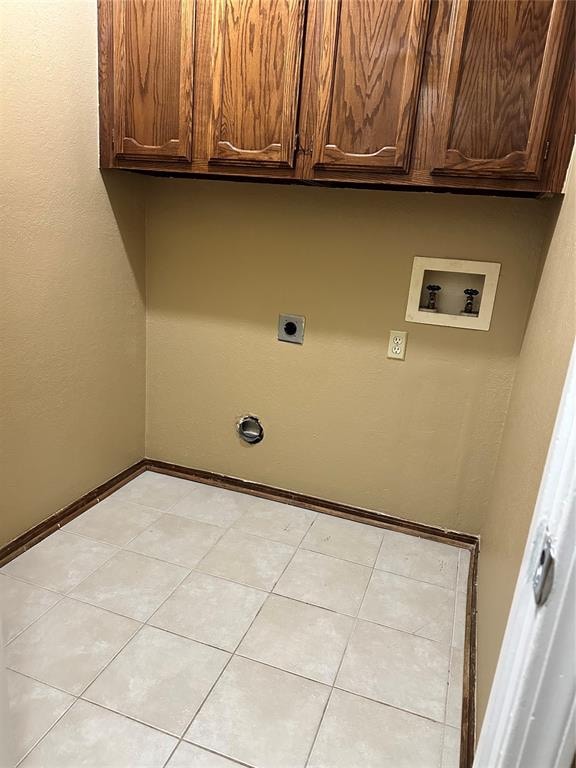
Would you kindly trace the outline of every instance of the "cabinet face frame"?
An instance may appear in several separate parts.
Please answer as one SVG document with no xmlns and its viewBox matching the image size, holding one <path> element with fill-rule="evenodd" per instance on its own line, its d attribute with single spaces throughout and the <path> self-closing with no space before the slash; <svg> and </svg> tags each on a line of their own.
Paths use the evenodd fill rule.
<svg viewBox="0 0 576 768">
<path fill-rule="evenodd" d="M 461 68 L 465 55 L 464 46 L 468 16 L 472 3 L 479 0 L 453 0 L 447 51 L 441 85 L 440 118 L 432 173 L 439 174 L 517 179 L 530 178 L 538 180 L 546 152 L 546 133 L 553 104 L 554 86 L 558 72 L 563 45 L 563 34 L 570 0 L 554 0 L 552 8 L 525 149 L 513 151 L 500 158 L 479 158 L 467 157 L 458 150 L 449 146 L 451 130 L 455 113 Z"/>
<path fill-rule="evenodd" d="M 330 126 L 336 76 L 337 55 L 341 25 L 342 3 L 354 0 L 316 0 L 322 19 L 318 43 L 319 55 L 318 90 L 316 94 L 318 115 L 313 143 L 313 166 L 318 169 L 369 170 L 373 172 L 406 173 L 409 169 L 418 102 L 423 60 L 426 43 L 431 0 L 412 0 L 406 47 L 406 53 L 394 142 L 393 146 L 384 146 L 371 153 L 361 153 L 347 152 L 337 145 L 329 142 Z M 369 0 L 375 3 L 389 2 L 389 0 Z"/>
<path fill-rule="evenodd" d="M 113 109 L 114 119 L 113 152 L 115 159 L 119 161 L 137 159 L 182 162 L 190 162 L 192 155 L 192 118 L 194 39 L 195 0 L 179 0 L 180 14 L 180 40 L 178 114 L 178 135 L 159 145 L 143 145 L 134 137 L 126 136 L 126 113 L 130 106 L 127 99 L 127 88 L 126 61 L 127 55 L 126 16 L 128 5 L 134 5 L 134 0 L 108 0 L 112 7 L 112 38 L 114 83 L 113 90 Z"/>
<path fill-rule="evenodd" d="M 318 151 L 318 121 L 319 69 L 323 38 L 324 14 L 332 0 L 305 0 L 304 43 L 300 68 L 302 72 L 297 114 L 299 141 L 295 142 L 293 132 L 289 137 L 288 163 L 246 156 L 243 160 L 232 157 L 208 162 L 214 150 L 212 141 L 214 50 L 213 8 L 222 0 L 180 0 L 190 5 L 190 60 L 187 71 L 190 93 L 183 101 L 180 91 L 180 114 L 188 109 L 188 124 L 178 131 L 173 109 L 170 118 L 172 129 L 166 138 L 182 139 L 182 145 L 157 151 L 153 146 L 122 155 L 118 137 L 122 135 L 116 118 L 115 101 L 118 97 L 114 56 L 115 47 L 119 45 L 113 19 L 117 6 L 135 0 L 97 0 L 98 8 L 100 130 L 100 168 L 120 168 L 179 175 L 245 178 L 349 186 L 445 189 L 537 195 L 560 192 L 574 139 L 574 30 L 575 2 L 566 2 L 561 9 L 563 17 L 558 23 L 563 43 L 556 66 L 557 76 L 547 95 L 549 114 L 542 155 L 550 140 L 549 151 L 538 176 L 490 170 L 442 168 L 443 156 L 437 147 L 442 114 L 440 100 L 446 80 L 445 73 L 454 27 L 451 23 L 457 0 L 433 0 L 430 8 L 414 123 L 406 173 L 396 168 L 365 165 L 361 157 L 357 166 L 333 162 L 314 166 L 313 153 Z M 174 101 L 179 98 L 178 84 L 174 79 Z M 539 69 L 533 74 L 534 96 Z M 169 69 L 176 74 L 180 60 Z M 150 124 L 143 122 L 150 134 Z"/>
<path fill-rule="evenodd" d="M 227 139 L 222 139 L 221 130 L 226 118 L 224 101 L 225 91 L 225 49 L 228 39 L 230 0 L 213 0 L 214 6 L 211 32 L 213 57 L 211 113 L 210 117 L 208 163 L 219 165 L 237 165 L 251 167 L 294 168 L 296 157 L 298 128 L 297 123 L 301 89 L 301 64 L 303 55 L 306 12 L 306 0 L 283 0 L 289 7 L 286 34 L 286 47 L 283 59 L 283 76 L 281 126 L 278 140 L 259 148 L 237 146 Z M 266 83 L 261 83 L 262 88 L 266 88 Z"/>
</svg>

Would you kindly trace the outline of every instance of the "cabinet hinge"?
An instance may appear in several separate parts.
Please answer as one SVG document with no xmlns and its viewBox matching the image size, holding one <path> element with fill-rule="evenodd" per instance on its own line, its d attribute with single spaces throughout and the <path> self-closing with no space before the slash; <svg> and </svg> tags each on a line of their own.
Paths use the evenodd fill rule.
<svg viewBox="0 0 576 768">
<path fill-rule="evenodd" d="M 545 143 L 544 150 L 543 160 L 546 161 L 548 158 L 550 147 L 551 142 L 549 138 Z"/>
<path fill-rule="evenodd" d="M 312 145 L 308 148 L 303 147 L 300 140 L 300 134 L 296 134 L 295 147 L 295 152 L 307 156 L 312 156 Z"/>
</svg>

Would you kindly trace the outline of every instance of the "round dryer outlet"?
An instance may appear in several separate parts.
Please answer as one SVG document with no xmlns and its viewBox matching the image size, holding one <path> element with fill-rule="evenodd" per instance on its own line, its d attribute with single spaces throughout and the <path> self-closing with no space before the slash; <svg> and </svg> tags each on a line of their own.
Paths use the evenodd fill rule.
<svg viewBox="0 0 576 768">
<path fill-rule="evenodd" d="M 251 445 L 256 444 L 262 441 L 264 436 L 263 426 L 257 416 L 251 415 L 248 415 L 241 417 L 237 424 L 237 430 L 240 437 L 243 441 Z"/>
</svg>

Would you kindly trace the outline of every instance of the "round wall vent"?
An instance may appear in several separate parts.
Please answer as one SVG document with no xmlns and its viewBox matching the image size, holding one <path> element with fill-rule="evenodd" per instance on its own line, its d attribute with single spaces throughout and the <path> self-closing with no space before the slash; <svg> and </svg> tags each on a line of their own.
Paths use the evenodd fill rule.
<svg viewBox="0 0 576 768">
<path fill-rule="evenodd" d="M 250 415 L 246 415 L 240 419 L 237 425 L 237 431 L 242 440 L 249 444 L 256 444 L 262 441 L 264 436 L 264 431 L 261 422 L 256 416 Z"/>
</svg>

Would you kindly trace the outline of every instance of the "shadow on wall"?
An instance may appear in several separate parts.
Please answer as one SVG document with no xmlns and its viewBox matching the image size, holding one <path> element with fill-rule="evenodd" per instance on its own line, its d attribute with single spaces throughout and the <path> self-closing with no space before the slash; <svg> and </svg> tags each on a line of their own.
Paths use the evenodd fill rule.
<svg viewBox="0 0 576 768">
<path fill-rule="evenodd" d="M 146 299 L 146 282 L 143 256 L 145 249 L 144 205 L 144 180 L 130 173 L 111 170 L 101 170 L 100 172 L 124 248 L 141 300 L 144 304 Z"/>
<path fill-rule="evenodd" d="M 268 326 L 272 335 L 279 311 L 306 314 L 307 333 L 330 334 L 385 340 L 390 328 L 405 328 L 426 347 L 434 347 L 437 355 L 470 354 L 517 355 L 534 290 L 539 260 L 558 209 L 557 201 L 286 186 L 215 181 L 150 179 L 147 209 L 147 240 L 150 312 L 164 314 L 216 317 L 227 323 L 254 323 Z M 503 262 L 491 333 L 415 325 L 404 321 L 412 264 L 413 255 Z"/>
</svg>

